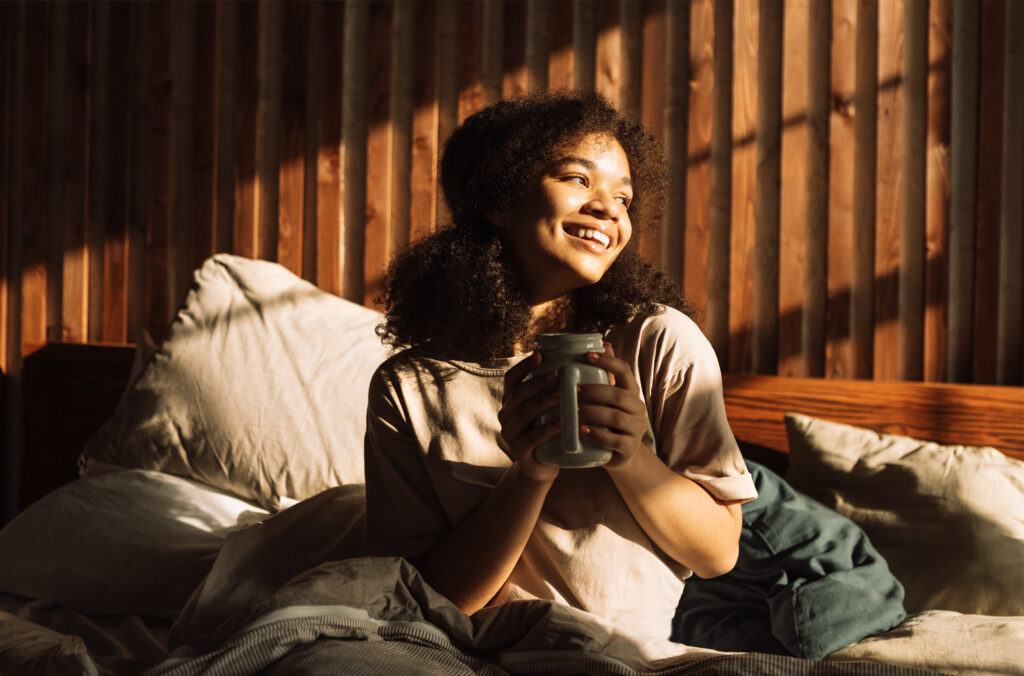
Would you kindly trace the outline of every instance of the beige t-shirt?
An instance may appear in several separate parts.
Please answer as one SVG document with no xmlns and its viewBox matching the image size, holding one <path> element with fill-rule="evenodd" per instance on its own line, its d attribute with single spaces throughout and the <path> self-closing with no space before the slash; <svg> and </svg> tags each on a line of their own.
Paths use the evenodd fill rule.
<svg viewBox="0 0 1024 676">
<path fill-rule="evenodd" d="M 457 524 L 484 499 L 513 462 L 500 439 L 499 411 L 505 371 L 525 355 L 486 365 L 436 360 L 412 350 L 397 354 L 383 364 L 371 382 L 365 450 L 368 537 L 391 553 L 411 558 L 424 554 L 438 537 Z M 558 601 L 627 626 L 632 633 L 667 638 L 674 612 L 690 570 L 665 555 L 637 524 L 604 468 L 562 470 L 549 492 L 535 530 L 498 601 L 539 598 Z M 696 325 L 679 311 L 666 307 L 661 314 L 633 321 L 610 331 L 607 338 L 616 355 L 630 364 L 648 410 L 650 426 L 644 442 L 673 470 L 695 481 L 721 500 L 750 500 L 757 494 L 726 419 L 718 362 L 712 348 Z"/>
</svg>

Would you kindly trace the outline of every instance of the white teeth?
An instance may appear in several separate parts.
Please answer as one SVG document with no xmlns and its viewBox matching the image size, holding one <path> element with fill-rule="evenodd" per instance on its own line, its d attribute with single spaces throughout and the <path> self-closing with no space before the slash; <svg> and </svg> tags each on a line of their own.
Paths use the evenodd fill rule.
<svg viewBox="0 0 1024 676">
<path fill-rule="evenodd" d="M 608 248 L 611 242 L 610 237 L 599 231 L 591 229 L 581 229 L 576 230 L 573 234 L 578 238 L 595 240 L 601 244 L 606 248 Z"/>
</svg>

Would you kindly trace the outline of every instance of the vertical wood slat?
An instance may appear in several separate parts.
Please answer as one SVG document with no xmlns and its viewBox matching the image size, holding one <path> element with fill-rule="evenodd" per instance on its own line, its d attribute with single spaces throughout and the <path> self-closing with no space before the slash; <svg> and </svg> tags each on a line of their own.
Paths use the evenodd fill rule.
<svg viewBox="0 0 1024 676">
<path fill-rule="evenodd" d="M 481 61 L 481 85 L 482 103 L 487 106 L 502 99 L 504 28 L 505 0 L 492 0 L 482 4 L 482 37 L 483 51 Z M 415 50 L 417 54 L 434 53 L 432 48 L 428 50 Z M 425 36 L 429 34 L 425 29 L 416 32 Z"/>
<path fill-rule="evenodd" d="M 192 144 L 189 171 L 185 178 L 190 185 L 191 215 L 191 247 L 181 252 L 186 266 L 182 280 L 186 286 L 191 283 L 192 271 L 216 251 L 215 232 L 217 193 L 216 188 L 217 78 L 215 65 L 217 61 L 217 6 L 213 3 L 200 3 L 195 10 L 195 55 L 191 60 L 193 108 L 186 112 L 192 120 Z"/>
<path fill-rule="evenodd" d="M 347 2 L 344 7 L 345 20 L 342 104 L 343 183 L 343 212 L 341 246 L 341 295 L 355 302 L 362 302 L 364 298 L 364 260 L 366 213 L 368 120 L 367 114 L 368 58 L 368 37 L 370 25 L 370 7 L 364 2 Z"/>
<path fill-rule="evenodd" d="M 928 114 L 926 184 L 926 236 L 924 332 L 922 349 L 924 356 L 923 376 L 925 381 L 940 382 L 945 380 L 947 341 L 947 304 L 944 300 L 948 282 L 947 268 L 943 263 L 949 260 L 950 146 L 950 89 L 953 0 L 934 0 L 931 4 L 930 30 L 928 40 Z"/>
<path fill-rule="evenodd" d="M 315 285 L 318 279 L 318 265 L 317 254 L 320 228 L 318 220 L 319 200 L 320 137 L 319 128 L 321 109 L 320 105 L 325 93 L 322 89 L 322 63 L 324 23 L 326 13 L 321 3 L 311 3 L 307 12 L 305 68 L 304 131 L 305 146 L 304 152 L 302 239 L 302 256 L 301 277 Z"/>
<path fill-rule="evenodd" d="M 733 83 L 734 57 L 732 47 L 734 32 L 734 8 L 731 1 L 714 3 L 714 67 L 713 112 L 710 153 L 710 197 L 708 263 L 708 294 L 706 328 L 708 338 L 716 352 L 724 370 L 730 370 L 730 313 L 732 202 L 732 155 Z"/>
<path fill-rule="evenodd" d="M 214 162 L 215 199 L 211 238 L 215 252 L 229 252 L 233 250 L 236 143 L 234 128 L 236 109 L 237 47 L 239 22 L 238 5 L 234 3 L 216 3 L 215 107 Z"/>
<path fill-rule="evenodd" d="M 686 297 L 694 308 L 698 318 L 704 317 L 707 310 L 708 257 L 710 194 L 710 152 L 715 88 L 714 57 L 714 3 L 710 0 L 691 2 L 689 28 L 689 66 L 690 74 L 686 147 L 688 151 L 685 169 L 685 226 L 683 288 Z"/>
<path fill-rule="evenodd" d="M 24 16 L 21 9 L 8 2 L 0 11 L 0 16 L 5 26 L 0 78 L 0 144 L 0 221 L 0 244 L 3 248 L 0 258 L 0 372 L 6 372 L 8 360 L 8 337 L 11 327 L 8 310 L 10 306 L 9 291 L 11 287 L 8 271 L 14 269 L 9 260 L 12 242 L 9 236 L 12 230 L 9 226 L 11 210 L 9 189 L 17 161 L 13 152 L 14 135 L 18 130 L 14 129 L 16 119 L 20 127 L 21 116 L 15 117 L 16 101 L 20 95 L 17 91 L 20 81 L 20 53 L 15 52 L 16 46 L 21 47 L 13 31 L 17 28 L 25 29 L 20 20 Z M 0 410 L 0 435 L 5 435 L 2 430 L 6 428 L 5 410 Z M 4 400 L 3 388 L 0 384 L 0 403 Z M 20 261 L 15 260 L 16 267 L 20 268 Z M 1 436 L 4 440 L 0 444 L 6 444 L 6 438 Z M 0 458 L 0 468 L 4 464 Z"/>
<path fill-rule="evenodd" d="M 112 90 L 111 73 L 111 32 L 112 8 L 109 4 L 91 5 L 91 42 L 88 142 L 88 216 L 86 224 L 88 258 L 87 262 L 88 278 L 86 299 L 87 325 L 86 338 L 91 341 L 102 340 L 105 334 L 104 323 L 104 310 L 106 291 L 104 272 L 105 242 L 108 228 L 112 226 L 112 186 L 114 178 L 111 173 L 112 160 L 111 151 L 112 144 L 111 123 L 113 113 L 111 103 Z"/>
<path fill-rule="evenodd" d="M 547 87 L 551 89 L 562 89 L 574 87 L 576 52 L 580 51 L 578 38 L 578 28 L 576 19 L 578 4 L 575 0 L 550 0 L 546 6 L 546 20 L 551 32 L 556 39 L 554 44 L 549 45 L 548 54 L 548 78 Z"/>
<path fill-rule="evenodd" d="M 548 64 L 549 58 L 548 29 L 548 3 L 543 0 L 527 0 L 527 31 L 525 55 L 527 80 L 526 85 L 526 91 L 530 93 L 544 90 L 548 88 Z"/>
<path fill-rule="evenodd" d="M 102 274 L 103 278 L 102 333 L 98 339 L 109 342 L 128 342 L 134 338 L 128 334 L 128 298 L 130 291 L 128 277 L 129 247 L 129 154 L 132 124 L 131 110 L 130 41 L 125 40 L 114 42 L 110 36 L 130 34 L 131 14 L 129 6 L 120 5 L 113 8 L 106 30 L 110 32 L 105 40 L 99 40 L 96 46 L 105 51 L 108 87 L 106 116 L 102 111 L 95 111 L 92 116 L 93 124 L 106 127 L 96 135 L 106 134 L 109 146 L 105 150 L 101 141 L 91 142 L 90 160 L 92 167 L 89 174 L 95 179 L 105 172 L 109 183 L 105 189 L 98 189 L 90 199 L 90 209 L 103 224 Z M 97 166 L 109 164 L 104 171 Z"/>
<path fill-rule="evenodd" d="M 27 173 L 25 159 L 28 112 L 26 94 L 28 47 L 30 36 L 27 3 L 11 3 L 6 9 L 6 57 L 3 63 L 6 71 L 4 99 L 5 107 L 5 142 L 3 146 L 4 212 L 0 217 L 0 240 L 4 247 L 2 266 L 3 322 L 0 326 L 4 338 L 0 343 L 3 347 L 0 365 L 5 375 L 0 395 L 3 406 L 0 431 L 5 452 L 1 458 L 3 490 L 0 499 L 0 517 L 6 523 L 17 511 L 20 468 L 23 440 L 21 387 L 22 297 L 23 246 L 21 228 L 26 214 L 27 198 L 25 194 Z"/>
<path fill-rule="evenodd" d="M 661 265 L 670 278 L 682 287 L 684 282 L 685 240 L 685 219 L 687 136 L 687 110 L 689 90 L 689 3 L 668 3 L 666 15 L 666 53 L 664 115 L 664 144 L 668 162 L 668 189 L 665 201 L 665 215 L 662 227 L 662 250 Z"/>
<path fill-rule="evenodd" d="M 378 3 L 370 6 L 368 31 L 363 38 L 367 43 L 361 47 L 367 52 L 365 104 L 366 128 L 360 131 L 365 135 L 364 165 L 358 169 L 364 175 L 365 194 L 363 198 L 365 206 L 364 221 L 359 227 L 363 232 L 363 242 L 360 248 L 358 262 L 352 257 L 353 264 L 361 266 L 362 286 L 358 296 L 353 294 L 351 298 L 362 304 L 371 305 L 376 294 L 376 279 L 379 263 L 387 259 L 390 235 L 392 195 L 395 189 L 391 168 L 393 156 L 391 144 L 394 120 L 389 118 L 391 104 L 392 72 L 390 34 L 393 28 L 392 9 L 398 9 L 387 4 Z M 348 175 L 346 173 L 346 203 L 349 196 Z M 355 255 L 356 251 L 348 251 L 348 243 L 346 239 L 346 252 Z M 346 236 L 349 227 L 346 221 Z"/>
<path fill-rule="evenodd" d="M 902 119 L 901 180 L 899 247 L 899 334 L 898 375 L 901 380 L 922 380 L 924 375 L 924 352 L 925 275 L 927 138 L 928 124 L 928 54 L 929 2 L 907 2 L 904 6 L 904 44 L 903 67 L 904 115 Z"/>
<path fill-rule="evenodd" d="M 980 4 L 981 15 L 980 92 L 978 126 L 978 167 L 976 212 L 973 216 L 976 246 L 975 253 L 977 261 L 974 272 L 974 286 L 973 381 L 987 384 L 996 383 L 998 343 L 998 308 L 999 282 L 1000 233 L 1001 175 L 1003 143 L 1002 135 L 1005 21 L 1007 3 L 1001 0 Z"/>
<path fill-rule="evenodd" d="M 1024 383 L 1024 282 L 1024 205 L 1024 130 L 1020 127 L 1024 116 L 1024 10 L 1019 3 L 1011 2 L 1006 6 L 1006 20 L 1003 92 L 1003 145 L 1000 217 L 1000 259 L 998 340 L 997 349 L 997 383 L 1017 386 Z"/>
<path fill-rule="evenodd" d="M 793 0 L 785 5 L 780 27 L 782 43 L 780 94 L 780 132 L 781 140 L 778 203 L 778 258 L 776 262 L 778 283 L 777 306 L 778 375 L 803 376 L 802 339 L 805 271 L 812 263 L 805 254 L 804 242 L 808 234 L 807 219 L 809 159 L 809 119 L 808 74 L 812 67 L 808 55 L 810 43 L 809 28 L 810 3 L 803 0 Z"/>
<path fill-rule="evenodd" d="M 878 5 L 876 0 L 858 0 L 855 67 L 856 75 L 854 102 L 854 180 L 852 201 L 853 217 L 853 261 L 850 283 L 850 334 L 851 366 L 849 377 L 870 378 L 873 372 L 875 315 L 875 267 L 876 249 L 875 242 L 877 146 L 878 46 Z"/>
<path fill-rule="evenodd" d="M 458 119 L 460 123 L 467 117 L 482 107 L 482 55 L 481 28 L 483 21 L 482 0 L 462 0 L 458 5 L 459 45 L 459 54 L 457 74 L 458 100 Z"/>
<path fill-rule="evenodd" d="M 128 175 L 129 190 L 128 207 L 126 322 L 126 332 L 130 339 L 134 340 L 138 332 L 147 326 L 148 296 L 146 289 L 146 233 L 148 228 L 149 160 L 149 98 L 148 94 L 149 44 L 148 34 L 150 7 L 149 3 L 132 3 L 130 7 L 130 38 L 131 52 L 136 56 L 130 62 L 131 136 Z"/>
<path fill-rule="evenodd" d="M 174 129 L 173 109 L 172 16 L 173 6 L 169 3 L 153 3 L 149 13 L 148 117 L 147 146 L 148 164 L 145 244 L 146 306 L 145 327 L 157 341 L 163 340 L 171 311 L 169 275 L 169 239 L 172 235 L 175 169 L 173 137 Z"/>
<path fill-rule="evenodd" d="M 572 7 L 572 74 L 571 83 L 574 88 L 588 89 L 594 87 L 596 82 L 596 46 L 597 42 L 596 27 L 596 5 L 586 0 L 573 0 Z"/>
<path fill-rule="evenodd" d="M 756 132 L 757 128 L 757 84 L 759 59 L 759 0 L 742 0 L 736 2 L 735 29 L 733 45 L 734 57 L 733 98 L 733 149 L 730 308 L 730 368 L 746 372 L 750 371 L 752 359 L 751 328 L 754 310 L 756 218 L 757 164 Z"/>
<path fill-rule="evenodd" d="M 594 88 L 601 92 L 615 107 L 620 108 L 620 88 L 621 82 L 620 59 L 622 43 L 619 2 L 603 2 L 596 5 L 596 25 L 597 31 L 594 56 L 595 70 Z"/>
<path fill-rule="evenodd" d="M 438 90 L 437 64 L 434 59 L 416 58 L 413 91 L 412 150 L 410 174 L 410 241 L 414 241 L 434 231 L 436 226 L 437 204 L 437 169 L 439 143 L 438 134 Z M 435 54 L 438 48 L 437 39 L 438 11 L 435 3 L 416 3 L 415 25 L 419 28 L 415 33 L 415 54 Z M 484 11 L 492 11 L 496 3 L 487 3 Z M 501 96 L 501 82 L 499 81 L 497 95 Z M 503 64 L 499 60 L 498 68 L 500 74 Z M 500 37 L 504 43 L 503 32 Z"/>
<path fill-rule="evenodd" d="M 620 21 L 622 34 L 620 55 L 621 83 L 619 93 L 620 109 L 627 117 L 640 121 L 643 87 L 643 3 L 638 1 L 625 1 L 620 4 Z"/>
<path fill-rule="evenodd" d="M 457 3 L 453 0 L 440 0 L 438 11 L 437 88 L 437 141 L 441 146 L 454 130 L 458 122 L 458 90 L 457 86 L 458 60 L 458 24 Z M 450 213 L 444 200 L 438 172 L 436 188 L 437 199 L 435 220 L 439 226 L 450 223 Z"/>
<path fill-rule="evenodd" d="M 317 178 L 317 235 L 317 285 L 331 294 L 340 294 L 342 287 L 342 251 L 343 207 L 342 188 L 344 155 L 342 143 L 342 94 L 344 83 L 342 67 L 346 50 L 343 6 L 339 4 L 327 4 L 321 7 L 323 31 L 320 39 L 324 45 L 336 45 L 335 49 L 324 49 L 320 57 L 320 89 L 322 96 L 319 104 Z"/>
<path fill-rule="evenodd" d="M 826 351 L 824 376 L 838 378 L 854 377 L 852 328 L 854 299 L 854 237 L 856 216 L 854 211 L 857 167 L 857 89 L 859 0 L 837 0 L 832 6 L 832 37 L 830 65 L 831 87 L 836 100 L 830 115 L 828 242 L 827 271 Z"/>
<path fill-rule="evenodd" d="M 891 2 L 876 2 L 877 19 L 875 23 L 878 29 L 876 51 L 878 63 L 875 88 L 877 92 L 875 167 L 874 179 L 876 202 L 874 222 L 875 238 L 874 268 L 871 277 L 874 282 L 874 343 L 871 357 L 874 379 L 898 379 L 900 364 L 900 295 L 901 217 L 905 183 L 908 177 L 903 174 L 902 149 L 904 138 L 901 132 L 906 95 L 902 83 L 905 51 L 903 22 L 907 0 L 896 0 Z"/>
<path fill-rule="evenodd" d="M 951 177 L 949 219 L 949 262 L 947 379 L 952 382 L 968 382 L 972 379 L 973 361 L 974 284 L 975 256 L 974 221 L 976 210 L 978 91 L 979 83 L 979 47 L 980 7 L 977 3 L 954 2 L 953 7 L 953 27 L 951 102 Z"/>
<path fill-rule="evenodd" d="M 504 2 L 503 39 L 503 69 L 502 94 L 503 98 L 515 98 L 523 95 L 527 90 L 527 74 L 526 39 L 528 20 L 527 2 L 520 1 Z M 444 45 L 438 44 L 438 56 L 444 51 Z M 439 78 L 439 90 L 443 85 L 443 78 Z M 446 0 L 439 0 L 442 6 Z M 440 29 L 437 34 L 441 37 L 442 33 Z"/>
<path fill-rule="evenodd" d="M 302 3 L 283 12 L 279 56 L 281 64 L 278 70 L 280 75 L 280 113 L 278 153 L 280 158 L 277 174 L 277 250 L 273 258 L 297 275 L 302 276 L 306 265 L 306 211 L 307 163 L 315 164 L 315 147 L 312 157 L 308 156 L 308 125 L 316 119 L 308 117 L 306 108 L 310 101 L 304 93 L 314 84 L 306 81 L 310 66 L 310 59 L 306 49 L 300 48 L 309 37 L 309 15 L 315 5 Z"/>
<path fill-rule="evenodd" d="M 642 71 L 641 94 L 639 119 L 650 132 L 663 141 L 664 130 L 664 72 L 666 33 L 666 0 L 645 0 L 642 5 L 644 12 L 642 31 L 643 64 L 649 64 Z M 649 231 L 640 233 L 640 251 L 645 259 L 656 265 L 660 264 L 661 250 L 660 244 L 662 228 L 660 222 L 652 225 Z"/>
<path fill-rule="evenodd" d="M 391 143 L 392 189 L 390 210 L 391 218 L 388 254 L 377 266 L 378 275 L 395 253 L 405 249 L 409 243 L 411 232 L 411 189 L 414 88 L 413 75 L 415 64 L 414 46 L 416 26 L 415 21 L 415 7 L 410 3 L 399 2 L 394 5 L 391 64 Z"/>
<path fill-rule="evenodd" d="M 830 46 L 832 12 L 830 3 L 811 2 L 808 9 L 807 108 L 806 209 L 804 243 L 804 276 L 801 339 L 803 374 L 808 377 L 823 377 L 825 373 L 828 281 L 829 221 L 829 187 L 831 179 L 829 164 L 829 127 L 832 60 Z"/>
<path fill-rule="evenodd" d="M 258 74 L 258 91 L 256 113 L 256 169 L 257 187 L 254 196 L 256 201 L 255 258 L 276 261 L 278 254 L 278 222 L 280 206 L 280 183 L 282 96 L 283 8 L 280 0 L 260 0 L 258 7 L 258 39 L 257 52 Z"/>
<path fill-rule="evenodd" d="M 235 120 L 232 132 L 235 136 L 234 198 L 233 231 L 231 252 L 244 257 L 257 258 L 259 253 L 259 169 L 257 153 L 258 115 L 260 103 L 259 86 L 259 4 L 238 4 L 237 46 L 234 54 Z"/>
<path fill-rule="evenodd" d="M 172 99 L 172 141 L 173 173 L 170 192 L 172 198 L 170 228 L 167 240 L 167 285 L 165 321 L 169 322 L 174 312 L 184 299 L 191 281 L 191 273 L 195 266 L 193 259 L 195 218 L 193 196 L 195 129 L 192 113 L 195 107 L 195 65 L 197 17 L 197 6 L 190 3 L 173 3 L 171 7 L 172 27 L 171 55 L 172 59 L 171 95 Z"/>
<path fill-rule="evenodd" d="M 761 0 L 759 8 L 758 39 L 759 62 L 757 72 L 757 153 L 754 256 L 755 266 L 754 308 L 752 320 L 752 368 L 755 373 L 776 373 L 778 360 L 779 268 L 779 236 L 781 168 L 782 49 L 783 5 L 772 0 Z"/>
<path fill-rule="evenodd" d="M 46 115 L 46 225 L 45 229 L 46 271 L 45 335 L 47 340 L 60 340 L 62 336 L 63 312 L 63 261 L 66 213 L 68 208 L 65 181 L 68 141 L 67 117 L 68 79 L 67 69 L 69 24 L 71 7 L 66 4 L 57 4 L 49 7 L 49 35 L 46 69 L 47 100 Z"/>
<path fill-rule="evenodd" d="M 77 342 L 86 340 L 88 333 L 88 297 L 89 283 L 87 237 L 87 218 L 81 216 L 88 213 L 88 58 L 91 13 L 86 5 L 73 5 L 68 16 L 70 23 L 76 29 L 68 31 L 65 64 L 53 64 L 55 68 L 63 68 L 66 81 L 65 107 L 60 112 L 66 144 L 64 151 L 65 166 L 61 168 L 63 176 L 58 180 L 62 185 L 62 213 L 64 236 L 62 256 L 56 263 L 61 267 L 61 318 L 55 334 L 62 339 Z"/>
</svg>

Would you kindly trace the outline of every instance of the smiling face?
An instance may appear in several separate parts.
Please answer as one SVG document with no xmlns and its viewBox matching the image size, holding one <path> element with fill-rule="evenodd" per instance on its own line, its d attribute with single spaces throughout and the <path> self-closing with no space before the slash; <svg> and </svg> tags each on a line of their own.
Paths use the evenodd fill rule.
<svg viewBox="0 0 1024 676">
<path fill-rule="evenodd" d="M 536 305 L 557 299 L 577 289 L 598 282 L 631 238 L 632 228 L 627 209 L 633 196 L 628 159 L 617 141 L 607 135 L 591 134 L 561 149 L 554 162 L 529 185 L 521 197 L 506 209 L 488 214 L 489 220 L 497 226 L 503 241 L 511 253 L 515 272 L 522 282 L 528 303 Z"/>
</svg>

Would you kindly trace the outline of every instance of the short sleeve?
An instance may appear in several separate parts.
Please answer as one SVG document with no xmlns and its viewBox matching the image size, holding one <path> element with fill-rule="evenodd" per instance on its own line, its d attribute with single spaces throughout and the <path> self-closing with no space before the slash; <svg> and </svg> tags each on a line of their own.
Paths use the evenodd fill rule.
<svg viewBox="0 0 1024 676">
<path fill-rule="evenodd" d="M 655 449 L 664 462 L 676 472 L 700 484 L 717 499 L 729 501 L 747 501 L 756 497 L 757 492 L 727 420 L 723 397 L 721 372 L 714 350 L 694 322 L 684 314 L 672 308 L 665 308 L 662 313 L 637 322 L 615 336 L 622 345 L 615 352 L 630 360 L 647 404 Z"/>
<path fill-rule="evenodd" d="M 424 453 L 412 429 L 394 380 L 390 377 L 385 364 L 371 380 L 368 398 L 367 427 L 364 445 L 366 484 L 367 537 L 370 542 L 378 545 L 388 554 L 412 558 L 424 554 L 440 534 L 450 529 L 450 524 L 424 466 Z"/>
</svg>

